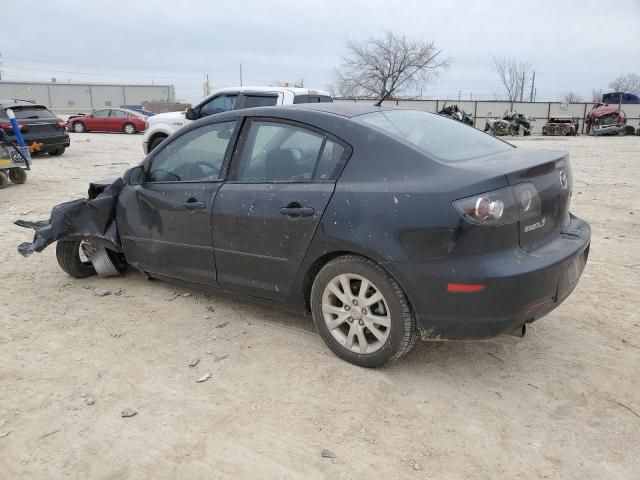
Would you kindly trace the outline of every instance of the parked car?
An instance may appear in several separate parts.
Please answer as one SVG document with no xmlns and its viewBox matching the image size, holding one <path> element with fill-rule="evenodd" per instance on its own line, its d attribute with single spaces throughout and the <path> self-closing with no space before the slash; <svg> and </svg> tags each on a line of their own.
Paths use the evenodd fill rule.
<svg viewBox="0 0 640 480">
<path fill-rule="evenodd" d="M 214 290 L 311 313 L 322 338 L 339 357 L 358 365 L 373 367 L 393 361 L 409 352 L 418 338 L 438 340 L 486 338 L 505 333 L 523 336 L 527 325 L 555 309 L 574 289 L 586 263 L 590 244 L 590 226 L 569 212 L 572 187 L 571 168 L 567 152 L 519 149 L 473 128 L 431 113 L 357 104 L 318 104 L 231 111 L 199 120 L 176 133 L 119 180 L 92 184 L 90 197 L 54 207 L 50 223 L 18 223 L 36 229 L 35 242 L 18 247 L 25 256 L 57 240 L 57 258 L 63 270 L 77 278 L 123 270 L 125 263 L 153 278 Z"/>
<path fill-rule="evenodd" d="M 597 102 L 588 114 L 585 122 L 587 135 L 593 135 L 597 136 L 604 135 L 624 135 L 626 128 L 626 115 L 624 111 L 620 109 L 619 105 L 605 105 Z"/>
<path fill-rule="evenodd" d="M 145 155 L 153 150 L 166 138 L 182 127 L 194 120 L 218 113 L 233 110 L 253 107 L 283 105 L 306 103 L 318 103 L 333 102 L 332 98 L 328 92 L 303 88 L 277 87 L 231 87 L 217 90 L 194 106 L 183 112 L 171 112 L 156 115 L 148 120 L 148 126 L 143 139 L 143 148 Z"/>
<path fill-rule="evenodd" d="M 472 115 L 459 108 L 457 104 L 446 106 L 446 102 L 445 105 L 437 114 L 448 117 L 454 120 L 462 122 L 465 124 L 472 126 L 474 125 L 474 121 Z"/>
<path fill-rule="evenodd" d="M 563 116 L 558 116 L 554 117 L 551 117 L 542 128 L 542 136 L 574 136 L 578 134 L 579 128 L 579 120 L 577 117 Z"/>
<path fill-rule="evenodd" d="M 13 110 L 21 132 L 27 145 L 31 146 L 32 154 L 47 153 L 53 156 L 61 156 L 70 145 L 70 138 L 65 129 L 65 121 L 61 119 L 44 106 L 29 101 L 13 99 L 9 100 L 0 100 L 0 126 L 10 137 L 15 143 L 15 136 L 6 112 L 7 108 Z"/>
<path fill-rule="evenodd" d="M 126 109 L 111 109 L 107 108 L 94 111 L 92 114 L 82 115 L 74 115 L 70 116 L 67 122 L 67 127 L 69 131 L 80 133 L 93 131 L 102 132 L 122 132 L 128 134 L 133 134 L 144 131 L 146 126 L 147 117 L 135 111 Z"/>
<path fill-rule="evenodd" d="M 147 117 L 155 115 L 155 112 L 154 112 L 147 110 L 140 106 L 125 105 L 121 105 L 120 108 L 125 109 L 131 110 L 144 116 Z"/>
<path fill-rule="evenodd" d="M 523 136 L 527 136 L 531 135 L 532 123 L 536 120 L 532 117 L 529 117 L 523 114 L 518 113 L 514 111 L 506 111 L 501 118 L 491 116 L 493 112 L 489 112 L 485 122 L 484 132 L 487 132 L 494 136 L 515 135 L 519 135 L 521 127 L 522 128 Z"/>
</svg>

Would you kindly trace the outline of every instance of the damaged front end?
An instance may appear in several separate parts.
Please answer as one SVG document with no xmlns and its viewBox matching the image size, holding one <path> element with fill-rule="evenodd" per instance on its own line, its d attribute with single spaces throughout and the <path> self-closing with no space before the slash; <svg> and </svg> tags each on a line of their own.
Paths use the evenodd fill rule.
<svg viewBox="0 0 640 480">
<path fill-rule="evenodd" d="M 115 219 L 115 213 L 116 201 L 124 184 L 122 177 L 112 181 L 97 182 L 90 184 L 88 198 L 80 199 L 60 204 L 53 207 L 49 220 L 35 221 L 17 220 L 15 224 L 22 227 L 34 229 L 35 233 L 33 241 L 23 243 L 18 246 L 19 253 L 26 257 L 35 252 L 40 252 L 55 241 L 70 240 L 91 244 L 82 250 L 89 256 L 93 250 L 94 255 L 98 255 L 105 249 L 122 254 L 122 247 Z"/>
</svg>

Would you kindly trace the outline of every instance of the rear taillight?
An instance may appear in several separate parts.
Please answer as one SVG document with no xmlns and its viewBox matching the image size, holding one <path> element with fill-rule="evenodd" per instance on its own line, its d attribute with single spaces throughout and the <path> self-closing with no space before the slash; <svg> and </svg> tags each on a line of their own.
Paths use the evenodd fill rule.
<svg viewBox="0 0 640 480">
<path fill-rule="evenodd" d="M 60 119 L 54 124 L 56 128 L 64 130 L 65 128 L 66 130 L 66 122 L 63 120 Z"/>
<path fill-rule="evenodd" d="M 540 215 L 541 211 L 541 204 L 539 195 L 533 183 L 524 183 L 513 186 L 461 199 L 453 202 L 453 206 L 461 215 L 472 223 L 484 225 L 504 225 Z"/>
<path fill-rule="evenodd" d="M 1 125 L 1 129 L 2 128 L 9 133 L 13 133 L 13 129 L 11 123 L 4 123 Z M 25 131 L 26 127 L 23 123 L 18 123 L 18 126 L 21 132 Z"/>
</svg>

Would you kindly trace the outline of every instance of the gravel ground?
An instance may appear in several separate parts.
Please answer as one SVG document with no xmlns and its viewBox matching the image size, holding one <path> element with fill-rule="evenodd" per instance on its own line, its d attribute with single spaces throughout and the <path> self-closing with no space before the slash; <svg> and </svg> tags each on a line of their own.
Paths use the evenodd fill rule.
<svg viewBox="0 0 640 480">
<path fill-rule="evenodd" d="M 57 268 L 54 247 L 26 259 L 19 256 L 15 248 L 32 234 L 11 224 L 18 218 L 45 219 L 54 204 L 83 196 L 90 180 L 115 175 L 142 159 L 141 135 L 72 134 L 72 147 L 61 157 L 39 157 L 27 184 L 0 190 L 0 479 L 86 478 L 113 479 L 295 478 L 476 479 L 518 478 L 633 479 L 640 473 L 640 315 L 640 227 L 640 138 L 533 138 L 514 141 L 524 148 L 561 148 L 571 151 L 575 180 L 572 210 L 592 224 L 593 238 L 589 262 L 577 290 L 558 310 L 531 326 L 525 340 L 503 337 L 488 341 L 419 344 L 414 353 L 387 369 L 367 370 L 347 364 L 331 354 L 305 318 L 219 296 L 191 292 L 132 273 L 121 278 L 74 280 Z M 96 296 L 95 287 L 112 291 L 110 295 Z"/>
</svg>

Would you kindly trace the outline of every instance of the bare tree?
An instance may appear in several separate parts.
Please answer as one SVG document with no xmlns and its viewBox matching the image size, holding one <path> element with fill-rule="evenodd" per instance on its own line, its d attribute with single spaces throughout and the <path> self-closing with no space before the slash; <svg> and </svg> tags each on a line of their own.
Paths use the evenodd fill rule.
<svg viewBox="0 0 640 480">
<path fill-rule="evenodd" d="M 614 80 L 608 86 L 613 90 L 617 92 L 624 92 L 636 94 L 640 94 L 640 75 L 631 73 L 625 75 L 621 75 Z"/>
<path fill-rule="evenodd" d="M 532 66 L 530 62 L 513 57 L 509 57 L 504 55 L 494 55 L 492 58 L 492 67 L 498 75 L 503 87 L 503 97 L 510 101 L 518 101 L 524 92 L 524 88 L 527 83 L 529 72 Z"/>
<path fill-rule="evenodd" d="M 448 60 L 441 56 L 442 51 L 437 49 L 433 42 L 411 39 L 387 31 L 382 37 L 369 39 L 364 41 L 348 41 L 347 52 L 340 67 L 336 71 L 335 92 L 350 96 L 365 96 L 383 98 L 405 92 L 427 83 L 449 64 Z"/>
<path fill-rule="evenodd" d="M 594 102 L 601 102 L 603 97 L 604 93 L 602 89 L 593 89 L 591 92 L 591 101 Z"/>
<path fill-rule="evenodd" d="M 566 103 L 578 103 L 583 102 L 583 97 L 580 95 L 572 91 L 568 91 L 570 92 L 565 93 L 562 98 L 562 101 Z"/>
</svg>

